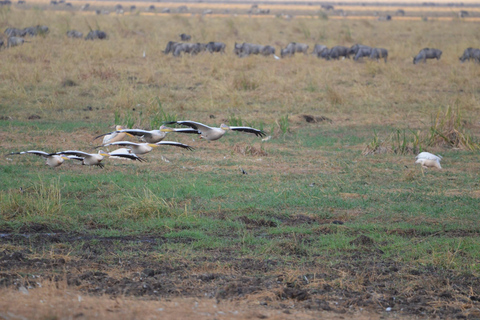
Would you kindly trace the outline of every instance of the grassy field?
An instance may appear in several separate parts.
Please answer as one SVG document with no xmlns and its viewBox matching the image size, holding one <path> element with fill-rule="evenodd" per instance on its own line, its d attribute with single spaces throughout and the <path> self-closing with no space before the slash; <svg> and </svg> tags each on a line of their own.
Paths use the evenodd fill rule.
<svg viewBox="0 0 480 320">
<path fill-rule="evenodd" d="M 6 303 L 0 305 L 0 312 L 41 317 L 74 315 L 74 311 L 38 307 L 38 299 L 44 294 L 57 302 L 87 295 L 79 312 L 88 317 L 93 311 L 127 317 L 138 312 L 136 307 L 97 305 L 90 295 L 128 299 L 188 301 L 201 301 L 209 311 L 192 311 L 222 317 L 212 305 L 213 300 L 231 311 L 240 310 L 239 318 L 294 316 L 309 319 L 319 315 L 359 317 L 479 317 L 480 242 L 478 137 L 480 133 L 480 65 L 458 61 L 465 48 L 478 44 L 479 36 L 474 23 L 462 21 L 371 21 L 308 19 L 250 19 L 241 17 L 127 16 L 97 16 L 34 10 L 0 11 L 0 27 L 24 27 L 40 24 L 51 27 L 49 35 L 29 39 L 23 46 L 1 50 L 0 67 L 0 283 Z M 264 130 L 271 138 L 266 142 L 252 135 L 230 132 L 219 141 L 205 142 L 189 135 L 169 134 L 168 139 L 196 147 L 194 153 L 165 147 L 146 155 L 146 164 L 107 159 L 103 170 L 68 161 L 58 168 L 49 168 L 36 156 L 7 154 L 32 149 L 52 152 L 70 149 L 90 151 L 101 142 L 92 138 L 120 124 L 147 129 L 156 128 L 166 119 L 193 120 L 209 124 L 250 125 Z M 303 55 L 281 60 L 256 56 L 239 59 L 232 53 L 234 43 L 243 41 L 283 47 L 291 41 L 348 46 L 358 43 L 389 49 L 389 62 L 327 61 Z M 174 57 L 162 54 L 167 42 L 185 31 L 197 42 L 222 41 L 227 44 L 227 54 Z M 421 150 L 443 155 L 442 170 L 429 170 L 424 174 L 414 163 L 415 154 Z M 67 39 L 64 33 L 71 28 L 87 33 L 89 28 L 105 30 L 110 38 L 104 42 Z M 443 49 L 442 59 L 413 66 L 412 59 L 424 46 Z M 22 309 L 12 303 L 20 297 L 35 307 Z M 446 143 L 464 137 L 467 143 Z M 32 293 L 26 298 L 23 286 Z"/>
</svg>

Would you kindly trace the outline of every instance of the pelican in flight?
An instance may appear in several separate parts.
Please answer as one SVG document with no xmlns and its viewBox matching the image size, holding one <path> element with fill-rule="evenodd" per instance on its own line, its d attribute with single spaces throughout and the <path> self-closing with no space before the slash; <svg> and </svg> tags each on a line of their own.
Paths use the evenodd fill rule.
<svg viewBox="0 0 480 320">
<path fill-rule="evenodd" d="M 46 159 L 46 165 L 53 168 L 56 167 L 60 166 L 64 161 L 70 159 L 63 154 L 49 153 L 42 151 L 34 150 L 30 150 L 28 151 L 10 153 L 11 155 L 16 154 L 31 154 L 35 155 L 40 156 Z"/>
<path fill-rule="evenodd" d="M 442 158 L 443 157 L 435 155 L 428 152 L 421 152 L 421 153 L 417 155 L 415 159 L 416 159 L 415 163 L 417 164 L 421 164 L 422 174 L 423 176 L 424 174 L 424 169 L 427 169 L 433 167 L 440 169 L 442 169 L 440 163 L 440 162 Z"/>
<path fill-rule="evenodd" d="M 165 137 L 168 132 L 192 133 L 196 134 L 200 133 L 196 130 L 191 128 L 167 128 L 167 127 L 163 125 L 157 130 L 152 130 L 150 131 L 138 129 L 125 129 L 119 130 L 101 135 L 94 138 L 94 140 L 103 136 L 107 136 L 115 134 L 127 134 L 133 136 L 138 136 L 142 140 L 148 143 L 156 143 L 162 141 Z M 110 141 L 106 143 L 104 139 L 104 145 L 108 143 L 114 142 L 114 141 Z M 168 131 L 167 129 L 172 129 Z M 119 141 L 118 139 L 115 141 Z"/>
<path fill-rule="evenodd" d="M 105 166 L 100 162 L 106 157 L 112 156 L 110 154 L 105 152 L 101 150 L 96 154 L 90 154 L 82 151 L 74 150 L 69 150 L 65 151 L 59 152 L 57 154 L 67 155 L 71 159 L 77 160 L 81 160 L 83 165 L 94 166 L 94 165 L 102 168 Z M 136 160 L 141 162 L 145 160 L 132 153 L 127 153 L 123 154 L 119 153 L 113 155 L 116 157 L 127 158 L 132 160 Z"/>
<path fill-rule="evenodd" d="M 261 130 L 256 129 L 249 127 L 240 127 L 228 126 L 222 123 L 219 128 L 215 127 L 210 127 L 204 124 L 192 121 L 172 121 L 165 124 L 177 124 L 187 126 L 192 128 L 196 130 L 201 134 L 201 138 L 211 141 L 220 139 L 228 130 L 236 131 L 240 131 L 254 134 L 257 136 L 263 137 L 267 135 Z M 170 128 L 166 128 L 161 130 L 169 133 Z"/>
<path fill-rule="evenodd" d="M 164 145 L 168 145 L 172 146 L 179 147 L 189 150 L 195 149 L 188 145 L 176 142 L 170 141 L 161 141 L 153 144 L 151 143 L 137 143 L 126 141 L 120 141 L 118 142 L 113 142 L 102 146 L 109 146 L 113 145 L 118 146 L 129 148 L 134 154 L 143 154 L 151 152 L 153 148 Z M 99 146 L 95 148 L 102 147 Z"/>
<path fill-rule="evenodd" d="M 129 134 L 125 132 L 121 132 L 121 130 L 123 130 L 128 129 L 120 125 L 116 125 L 115 127 L 115 131 L 105 134 L 103 140 L 103 144 L 111 143 L 117 141 L 122 141 Z M 95 139 L 98 138 L 97 136 Z"/>
</svg>

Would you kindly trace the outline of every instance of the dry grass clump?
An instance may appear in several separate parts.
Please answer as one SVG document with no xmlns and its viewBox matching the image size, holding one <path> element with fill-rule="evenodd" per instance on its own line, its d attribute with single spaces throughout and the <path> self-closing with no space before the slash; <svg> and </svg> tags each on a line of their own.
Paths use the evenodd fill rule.
<svg viewBox="0 0 480 320">
<path fill-rule="evenodd" d="M 151 189 L 144 189 L 143 194 L 130 195 L 130 203 L 121 209 L 120 215 L 125 218 L 134 220 L 148 218 L 152 218 L 173 217 L 178 215 L 180 211 L 177 208 L 177 203 L 173 200 L 167 200 L 158 196 Z"/>
<path fill-rule="evenodd" d="M 245 143 L 236 143 L 233 148 L 234 152 L 240 154 L 244 156 L 268 156 L 268 153 L 264 150 L 263 146 L 256 147 L 252 145 Z"/>
<path fill-rule="evenodd" d="M 479 143 L 475 140 L 473 136 L 467 132 L 465 126 L 466 122 L 461 119 L 461 114 L 458 107 L 455 111 L 450 105 L 444 113 L 439 111 L 433 121 L 433 123 L 430 129 L 430 134 L 426 143 L 430 146 L 443 146 L 473 151 L 480 149 Z"/>
<path fill-rule="evenodd" d="M 364 155 L 384 153 L 407 154 L 416 154 L 429 147 L 445 147 L 471 151 L 480 149 L 480 145 L 471 134 L 467 132 L 465 126 L 466 122 L 461 119 L 459 108 L 455 111 L 450 105 L 444 113 L 439 111 L 435 117 L 428 133 L 418 131 L 397 129 L 391 133 L 384 139 L 380 139 L 375 131 L 374 136 L 371 142 L 366 145 L 362 153 Z"/>
</svg>

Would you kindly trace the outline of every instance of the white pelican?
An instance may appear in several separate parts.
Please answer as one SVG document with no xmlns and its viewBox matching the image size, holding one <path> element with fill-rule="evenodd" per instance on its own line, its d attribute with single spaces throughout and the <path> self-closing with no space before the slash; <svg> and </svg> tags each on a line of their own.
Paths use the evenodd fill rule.
<svg viewBox="0 0 480 320">
<path fill-rule="evenodd" d="M 170 141 L 161 141 L 153 144 L 151 143 L 137 143 L 126 141 L 118 141 L 120 142 L 115 142 L 104 145 L 102 146 L 109 146 L 113 145 L 125 147 L 131 149 L 131 151 L 135 154 L 144 154 L 150 152 L 156 147 L 163 145 L 169 145 L 179 147 L 190 150 L 194 150 L 193 149 L 192 147 L 181 143 Z"/>
<path fill-rule="evenodd" d="M 75 156 L 70 159 L 81 160 L 83 165 L 93 166 L 94 165 L 98 166 L 102 168 L 105 166 L 100 162 L 104 159 L 105 156 L 109 156 L 108 154 L 101 150 L 96 154 L 90 154 L 82 151 L 74 150 L 69 150 L 60 152 L 56 153 L 59 155 L 61 154 L 69 156 Z"/>
<path fill-rule="evenodd" d="M 257 136 L 263 137 L 267 135 L 263 131 L 249 127 L 234 127 L 228 126 L 222 123 L 219 128 L 214 127 L 210 127 L 204 124 L 192 121 L 174 121 L 172 122 L 168 122 L 165 124 L 176 124 L 188 126 L 194 129 L 198 130 L 201 135 L 201 138 L 211 141 L 220 139 L 226 132 L 228 130 L 239 131 L 251 133 L 255 134 Z M 169 133 L 170 128 L 166 128 L 161 130 Z"/>
<path fill-rule="evenodd" d="M 443 157 L 435 155 L 428 152 L 421 152 L 420 154 L 416 156 L 416 162 L 415 160 L 416 165 L 417 163 L 421 164 L 421 169 L 423 177 L 424 175 L 424 169 L 426 169 L 430 167 L 434 167 L 440 169 L 442 169 L 440 163 L 440 162 L 442 158 Z"/>
<path fill-rule="evenodd" d="M 440 162 L 442 158 L 443 157 L 435 155 L 428 152 L 421 152 L 421 153 L 417 155 L 415 159 L 416 159 L 415 163 L 418 164 L 418 163 L 422 165 L 423 166 L 421 167 L 426 169 L 432 167 L 439 168 L 437 169 L 442 169 L 440 163 Z"/>
<path fill-rule="evenodd" d="M 116 125 L 115 127 L 115 131 L 108 134 L 104 135 L 103 142 L 103 144 L 112 143 L 110 142 L 120 141 L 124 140 L 124 139 L 127 134 L 128 133 L 123 132 L 120 132 L 121 130 L 128 129 L 120 125 Z"/>
<path fill-rule="evenodd" d="M 47 165 L 53 168 L 53 167 L 57 167 L 61 165 L 64 161 L 64 160 L 68 160 L 69 158 L 64 156 L 63 154 L 49 153 L 42 151 L 34 150 L 31 150 L 27 151 L 12 153 L 9 154 L 33 154 L 39 156 L 40 156 L 46 159 L 46 165 Z"/>
<path fill-rule="evenodd" d="M 180 128 L 176 129 L 172 128 L 168 128 L 163 125 L 157 130 L 152 130 L 150 131 L 138 129 L 125 129 L 119 130 L 101 135 L 94 138 L 94 140 L 103 136 L 111 135 L 116 133 L 121 134 L 122 133 L 140 137 L 140 139 L 148 143 L 156 143 L 162 141 L 165 137 L 168 131 L 169 132 L 192 133 L 196 134 L 200 133 L 197 130 L 189 128 Z M 167 131 L 166 129 L 172 129 Z M 115 140 L 116 142 L 120 140 Z"/>
</svg>

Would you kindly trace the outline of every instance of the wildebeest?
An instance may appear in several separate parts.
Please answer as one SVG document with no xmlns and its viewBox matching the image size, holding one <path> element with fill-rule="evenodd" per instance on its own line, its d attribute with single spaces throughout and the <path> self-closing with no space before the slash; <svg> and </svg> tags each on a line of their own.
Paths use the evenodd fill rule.
<svg viewBox="0 0 480 320">
<path fill-rule="evenodd" d="M 462 10 L 458 13 L 458 15 L 461 19 L 462 18 L 469 16 L 469 15 L 468 11 Z"/>
<path fill-rule="evenodd" d="M 83 37 L 83 33 L 75 30 L 68 30 L 66 34 L 68 38 L 81 38 Z"/>
<path fill-rule="evenodd" d="M 388 54 L 388 50 L 383 48 L 373 48 L 369 57 L 369 58 L 373 60 L 377 60 L 377 61 L 381 58 L 383 58 L 385 63 L 387 62 Z"/>
<path fill-rule="evenodd" d="M 295 50 L 294 46 L 288 46 L 285 48 L 281 49 L 280 54 L 281 58 L 283 58 L 289 56 L 291 57 L 292 56 L 295 54 Z"/>
<path fill-rule="evenodd" d="M 315 44 L 314 48 L 311 54 L 316 56 L 319 57 L 322 51 L 328 48 L 325 45 Z"/>
<path fill-rule="evenodd" d="M 470 47 L 466 49 L 465 50 L 463 54 L 459 59 L 462 63 L 466 60 L 469 60 L 469 62 L 472 58 L 475 62 L 479 62 L 480 64 L 480 49 Z"/>
<path fill-rule="evenodd" d="M 380 16 L 378 19 L 378 21 L 391 21 L 392 19 L 391 15 L 387 15 L 385 16 Z"/>
<path fill-rule="evenodd" d="M 80 7 L 81 12 L 82 11 L 84 11 L 87 10 L 90 6 L 90 4 L 88 3 L 85 4 Z"/>
<path fill-rule="evenodd" d="M 287 45 L 287 48 L 292 47 L 294 48 L 294 52 L 297 53 L 303 52 L 306 56 L 309 47 L 307 44 L 292 42 Z"/>
<path fill-rule="evenodd" d="M 11 47 L 21 45 L 25 42 L 24 38 L 12 36 L 13 37 L 9 37 L 7 41 L 7 47 Z"/>
<path fill-rule="evenodd" d="M 275 55 L 275 48 L 273 46 L 267 45 L 261 50 L 261 54 L 264 56 Z"/>
<path fill-rule="evenodd" d="M 441 57 L 442 53 L 442 51 L 438 49 L 428 48 L 424 48 L 415 56 L 413 60 L 413 64 L 415 64 L 419 62 L 420 61 L 424 61 L 422 62 L 426 63 L 426 59 L 435 59 L 435 57 L 438 61 Z"/>
<path fill-rule="evenodd" d="M 179 44 L 180 44 L 180 43 L 172 41 L 169 41 L 167 44 L 167 45 L 164 51 L 164 54 L 169 54 L 171 52 L 173 53 L 175 49 L 175 46 Z"/>
<path fill-rule="evenodd" d="M 222 42 L 210 42 L 206 45 L 206 49 L 211 53 L 216 52 L 225 53 L 226 44 Z"/>
<path fill-rule="evenodd" d="M 98 30 L 93 30 L 89 32 L 85 38 L 85 40 L 90 40 L 101 39 L 99 40 L 107 39 L 107 35 L 104 31 Z"/>
<path fill-rule="evenodd" d="M 202 13 L 203 15 L 212 14 L 213 14 L 213 10 L 209 9 L 205 9 Z"/>
<path fill-rule="evenodd" d="M 163 8 L 161 12 L 164 13 L 170 13 L 171 12 L 170 8 Z"/>
<path fill-rule="evenodd" d="M 178 9 L 176 10 L 180 13 L 188 12 L 188 7 L 184 5 L 180 6 L 177 8 Z"/>
<path fill-rule="evenodd" d="M 191 35 L 188 35 L 184 33 L 180 34 L 181 41 L 187 41 L 191 40 Z"/>
<path fill-rule="evenodd" d="M 239 44 L 235 43 L 234 52 L 237 56 L 242 57 L 243 57 L 247 56 L 251 54 L 255 54 L 257 55 L 261 53 L 265 46 L 256 44 L 247 43 Z"/>
<path fill-rule="evenodd" d="M 46 26 L 42 26 L 38 25 L 34 27 L 28 27 L 24 29 L 25 35 L 34 36 L 40 35 L 44 35 L 48 33 L 49 32 L 49 28 Z"/>
<path fill-rule="evenodd" d="M 0 39 L 0 49 L 4 44 L 4 40 L 2 39 Z"/>
<path fill-rule="evenodd" d="M 334 10 L 334 7 L 331 5 L 326 4 L 322 4 L 321 7 L 321 9 L 328 10 Z"/>
<path fill-rule="evenodd" d="M 373 49 L 374 48 L 368 47 L 360 47 L 357 51 L 356 55 L 355 53 L 354 61 L 358 61 L 361 58 L 366 57 L 370 57 L 372 53 Z"/>
<path fill-rule="evenodd" d="M 123 8 L 124 7 L 120 4 L 116 4 L 114 8 L 116 10 L 122 10 Z"/>
<path fill-rule="evenodd" d="M 18 0 L 17 3 L 17 5 L 22 5 L 26 4 L 26 1 L 22 0 Z"/>
<path fill-rule="evenodd" d="M 51 3 L 49 4 L 53 5 L 57 5 L 59 3 L 57 1 L 53 0 L 49 2 Z"/>
<path fill-rule="evenodd" d="M 326 60 L 328 60 L 332 59 L 337 60 L 341 57 L 350 58 L 349 48 L 342 46 L 336 46 L 328 50 L 328 51 L 325 56 Z M 322 54 L 321 57 L 324 57 Z"/>
<path fill-rule="evenodd" d="M 405 16 L 405 11 L 403 9 L 399 9 L 396 11 L 396 15 L 401 16 Z"/>
<path fill-rule="evenodd" d="M 177 57 L 181 55 L 181 53 L 190 53 L 191 55 L 195 55 L 201 52 L 206 50 L 206 44 L 200 43 L 177 43 L 172 46 L 173 52 L 173 56 Z"/>
<path fill-rule="evenodd" d="M 369 50 L 373 49 L 369 46 L 368 46 L 360 44 L 356 44 L 349 48 L 349 54 L 356 56 L 356 55 L 361 48 L 368 48 Z"/>
<path fill-rule="evenodd" d="M 131 5 L 130 7 L 130 11 L 135 11 L 136 10 L 136 6 L 135 5 Z"/>
<path fill-rule="evenodd" d="M 26 33 L 24 29 L 23 30 L 15 28 L 7 28 L 4 32 L 7 37 L 22 37 L 26 35 Z"/>
<path fill-rule="evenodd" d="M 150 5 L 147 10 L 147 11 L 152 12 L 156 11 L 155 10 L 155 6 L 154 5 Z"/>
</svg>

